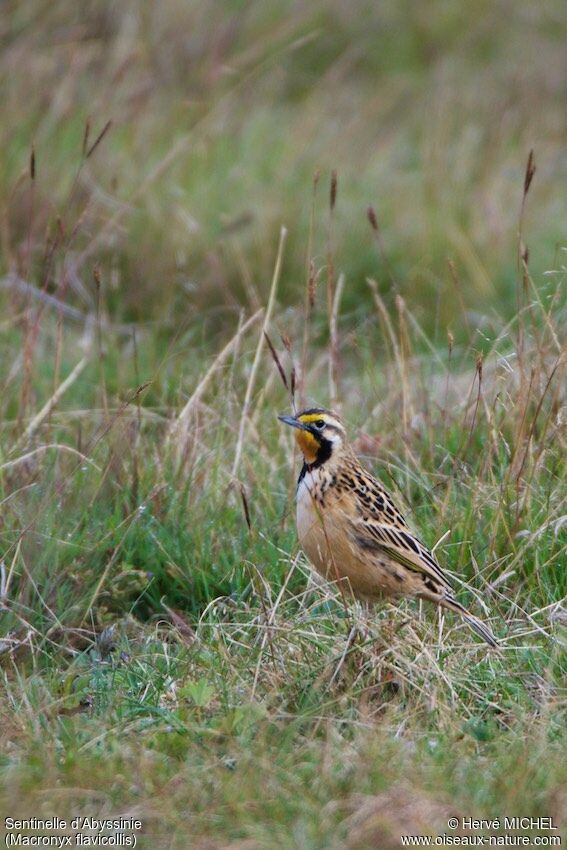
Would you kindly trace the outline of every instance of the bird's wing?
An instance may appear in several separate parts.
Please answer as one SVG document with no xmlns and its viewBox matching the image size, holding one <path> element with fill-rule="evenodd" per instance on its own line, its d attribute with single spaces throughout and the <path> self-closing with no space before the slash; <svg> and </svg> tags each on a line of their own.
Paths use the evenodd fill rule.
<svg viewBox="0 0 567 850">
<path fill-rule="evenodd" d="M 407 523 L 389 493 L 383 485 L 366 471 L 360 468 L 352 480 L 347 481 L 350 495 L 354 498 L 354 506 L 359 514 L 369 517 L 379 522 L 384 521 L 388 524 L 398 525 L 404 529 L 408 529 Z"/>
<path fill-rule="evenodd" d="M 426 587 L 434 593 L 443 595 L 451 590 L 450 582 L 437 561 L 431 553 L 411 532 L 407 526 L 389 523 L 383 515 L 380 519 L 359 514 L 348 518 L 351 537 L 356 545 L 369 553 L 380 553 L 388 555 L 392 560 L 413 571 L 422 574 Z"/>
</svg>

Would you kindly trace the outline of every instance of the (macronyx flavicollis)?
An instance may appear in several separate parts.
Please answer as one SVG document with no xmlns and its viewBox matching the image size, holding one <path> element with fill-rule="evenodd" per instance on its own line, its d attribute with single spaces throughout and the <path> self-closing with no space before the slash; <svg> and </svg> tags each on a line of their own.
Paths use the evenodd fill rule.
<svg viewBox="0 0 567 850">
<path fill-rule="evenodd" d="M 460 614 L 471 628 L 491 646 L 498 646 L 489 628 L 469 613 L 455 597 L 449 581 L 433 554 L 412 532 L 384 486 L 361 465 L 348 442 L 345 429 L 338 415 L 322 408 L 310 408 L 294 416 L 279 416 L 280 421 L 297 429 L 296 439 L 305 459 L 297 484 L 297 529 L 301 546 L 313 567 L 329 581 L 338 581 L 356 597 L 365 602 L 376 602 L 382 597 L 410 596 L 428 600 Z"/>
</svg>

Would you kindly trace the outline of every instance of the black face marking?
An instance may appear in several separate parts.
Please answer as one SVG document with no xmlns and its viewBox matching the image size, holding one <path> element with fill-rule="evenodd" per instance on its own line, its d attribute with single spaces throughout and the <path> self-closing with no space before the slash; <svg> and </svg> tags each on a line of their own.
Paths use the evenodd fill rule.
<svg viewBox="0 0 567 850">
<path fill-rule="evenodd" d="M 344 434 L 344 430 L 341 425 L 336 426 L 322 418 L 303 424 L 313 433 L 327 429 L 339 434 Z M 330 415 L 338 419 L 339 424 L 341 419 L 331 411 L 324 408 L 312 407 L 301 411 L 294 415 L 296 419 L 300 420 L 305 416 L 311 417 L 319 415 L 322 417 Z M 318 437 L 318 434 L 313 435 Z"/>
<path fill-rule="evenodd" d="M 316 458 L 316 459 L 313 463 L 309 465 L 308 469 L 314 469 L 319 467 L 327 461 L 331 457 L 332 451 L 332 442 L 322 437 L 321 436 Z"/>
<path fill-rule="evenodd" d="M 322 466 L 331 456 L 332 452 L 332 442 L 321 437 L 315 461 L 310 464 L 304 462 L 299 475 L 297 483 L 297 488 L 307 473 Z"/>
</svg>

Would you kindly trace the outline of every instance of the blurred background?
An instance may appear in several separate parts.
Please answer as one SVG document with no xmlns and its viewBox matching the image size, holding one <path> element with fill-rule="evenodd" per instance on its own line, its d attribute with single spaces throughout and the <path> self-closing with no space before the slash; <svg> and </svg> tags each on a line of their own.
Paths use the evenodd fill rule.
<svg viewBox="0 0 567 850">
<path fill-rule="evenodd" d="M 399 848 L 399 834 L 446 833 L 448 816 L 550 815 L 567 823 L 565 724 L 566 475 L 565 282 L 567 21 L 563 0 L 1 0 L 0 25 L 0 810 L 11 816 L 142 814 L 148 846 L 200 850 L 369 850 Z M 455 580 L 458 596 L 502 638 L 503 654 L 486 653 L 454 616 L 436 623 L 434 611 L 407 602 L 349 615 L 332 589 L 315 588 L 298 549 L 293 501 L 299 458 L 275 414 L 291 408 L 282 373 L 305 401 L 339 406 L 365 465 L 379 476 Z M 270 290 L 282 225 L 287 231 L 278 285 Z M 526 196 L 526 166 L 532 149 L 537 169 Z M 267 330 L 282 369 L 277 371 L 262 330 Z"/>
<path fill-rule="evenodd" d="M 330 171 L 338 173 L 338 196 L 332 235 L 337 270 L 346 272 L 345 305 L 356 312 L 369 275 L 387 292 L 392 280 L 433 335 L 440 320 L 459 324 L 463 306 L 477 318 L 506 317 L 515 309 L 517 234 L 526 160 L 533 147 L 537 169 L 524 222 L 533 272 L 555 269 L 565 213 L 567 51 L 564 4 L 559 0 L 475 0 L 474 4 L 449 0 L 327 0 L 323 2 L 132 0 L 16 0 L 2 4 L 0 69 L 0 203 L 1 273 L 14 272 L 83 311 L 94 310 L 93 266 L 99 266 L 107 311 L 115 321 L 153 322 L 170 330 L 178 318 L 210 307 L 213 322 L 241 308 L 252 309 L 265 302 L 281 223 L 290 230 L 279 297 L 290 305 L 303 298 L 314 173 L 319 173 L 312 252 L 318 272 L 324 266 L 327 250 Z M 367 206 L 376 209 L 379 246 L 368 224 Z M 35 178 L 29 173 L 33 145 Z"/>
</svg>

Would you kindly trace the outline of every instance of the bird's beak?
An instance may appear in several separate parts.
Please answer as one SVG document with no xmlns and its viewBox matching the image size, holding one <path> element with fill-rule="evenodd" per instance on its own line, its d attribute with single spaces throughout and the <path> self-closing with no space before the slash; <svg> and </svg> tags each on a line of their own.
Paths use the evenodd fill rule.
<svg viewBox="0 0 567 850">
<path fill-rule="evenodd" d="M 290 416 L 279 415 L 278 418 L 280 421 L 292 427 L 296 428 L 300 430 L 309 431 L 311 430 L 309 426 L 303 423 L 294 417 Z"/>
</svg>

